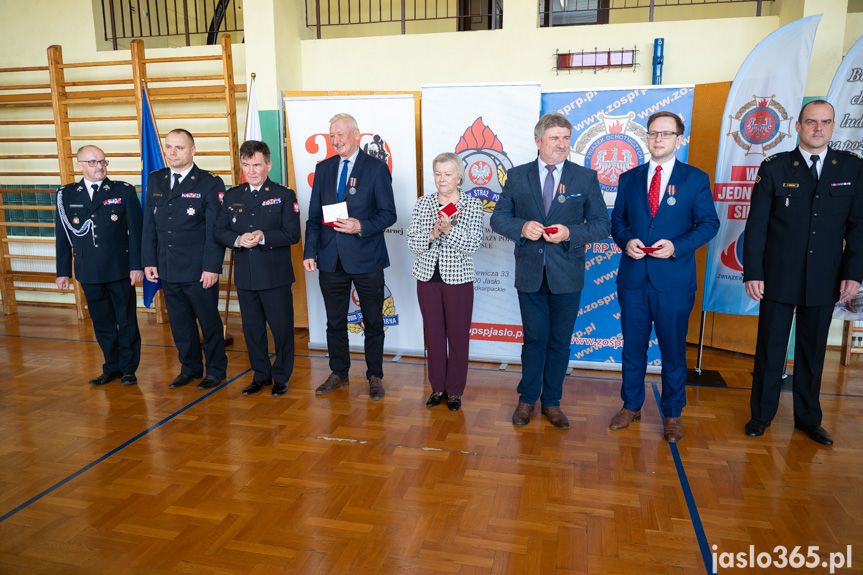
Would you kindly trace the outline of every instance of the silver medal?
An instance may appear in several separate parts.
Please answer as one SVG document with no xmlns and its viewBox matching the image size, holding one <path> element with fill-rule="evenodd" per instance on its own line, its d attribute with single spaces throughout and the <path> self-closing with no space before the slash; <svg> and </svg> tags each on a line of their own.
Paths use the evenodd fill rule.
<svg viewBox="0 0 863 575">
<path fill-rule="evenodd" d="M 670 197 L 669 197 L 667 201 L 668 205 L 672 206 L 676 204 L 676 198 L 672 196 Z"/>
<path fill-rule="evenodd" d="M 231 223 L 236 224 L 237 220 L 236 216 L 234 216 Z"/>
<path fill-rule="evenodd" d="M 566 197 L 561 194 L 562 195 L 558 195 L 557 200 L 559 203 L 563 203 L 566 201 Z"/>
<path fill-rule="evenodd" d="M 348 191 L 349 194 L 351 195 L 355 195 L 357 190 L 353 187 L 350 187 Z"/>
</svg>

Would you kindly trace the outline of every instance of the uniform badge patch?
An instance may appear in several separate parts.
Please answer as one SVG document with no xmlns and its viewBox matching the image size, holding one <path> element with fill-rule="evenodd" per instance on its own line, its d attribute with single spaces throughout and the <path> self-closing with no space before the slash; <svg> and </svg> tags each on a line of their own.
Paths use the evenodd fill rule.
<svg viewBox="0 0 863 575">
<path fill-rule="evenodd" d="M 300 209 L 299 211 L 298 203 L 296 202 L 295 201 L 293 205 L 295 213 L 299 213 Z"/>
<path fill-rule="evenodd" d="M 195 209 L 190 207 L 190 208 L 187 209 L 187 214 L 191 216 L 195 214 Z"/>
<path fill-rule="evenodd" d="M 110 217 L 111 220 L 117 222 L 119 218 L 117 214 L 112 214 Z"/>
<path fill-rule="evenodd" d="M 219 198 L 219 202 L 222 203 L 223 201 L 224 196 L 224 192 L 219 192 L 218 196 Z"/>
<path fill-rule="evenodd" d="M 72 223 L 77 225 L 78 224 L 80 223 L 79 217 L 78 219 L 77 217 L 72 219 Z"/>
</svg>

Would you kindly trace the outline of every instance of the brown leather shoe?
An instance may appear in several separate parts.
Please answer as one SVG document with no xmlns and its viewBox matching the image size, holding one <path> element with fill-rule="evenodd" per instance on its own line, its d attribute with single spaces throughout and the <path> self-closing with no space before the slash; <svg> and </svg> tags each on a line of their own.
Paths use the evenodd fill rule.
<svg viewBox="0 0 863 575">
<path fill-rule="evenodd" d="M 621 430 L 626 428 L 634 421 L 639 421 L 641 418 L 641 411 L 632 411 L 622 408 L 612 419 L 610 423 L 609 428 L 613 430 Z"/>
<path fill-rule="evenodd" d="M 570 426 L 568 419 L 558 406 L 542 408 L 541 413 L 546 416 L 554 427 L 561 429 L 568 429 Z"/>
<path fill-rule="evenodd" d="M 369 393 L 370 399 L 377 401 L 383 398 L 385 394 L 385 392 L 381 378 L 376 376 L 371 376 L 369 379 Z"/>
<path fill-rule="evenodd" d="M 525 426 L 530 422 L 530 418 L 534 411 L 534 406 L 519 402 L 512 416 L 512 423 L 516 426 Z"/>
<path fill-rule="evenodd" d="M 684 435 L 684 430 L 681 418 L 680 417 L 672 418 L 667 416 L 665 425 L 664 436 L 665 440 L 671 443 L 676 443 L 682 439 Z"/>
<path fill-rule="evenodd" d="M 342 378 L 333 373 L 331 373 L 327 380 L 316 389 L 315 394 L 321 395 L 330 393 L 341 387 L 345 387 L 349 385 L 349 378 Z"/>
</svg>

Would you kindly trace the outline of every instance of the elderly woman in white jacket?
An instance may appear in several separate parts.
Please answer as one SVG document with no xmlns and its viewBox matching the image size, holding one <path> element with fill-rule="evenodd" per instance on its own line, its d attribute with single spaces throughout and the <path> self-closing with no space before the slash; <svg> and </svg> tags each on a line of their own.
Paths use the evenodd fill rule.
<svg viewBox="0 0 863 575">
<path fill-rule="evenodd" d="M 465 388 L 468 368 L 469 336 L 474 296 L 473 285 L 476 276 L 472 256 L 481 244 L 483 229 L 483 213 L 481 201 L 460 191 L 464 180 L 464 168 L 462 159 L 454 153 L 442 153 L 433 160 L 434 181 L 438 193 L 423 195 L 415 204 L 407 237 L 408 248 L 417 255 L 411 274 L 417 279 L 417 292 L 425 330 L 428 359 L 428 377 L 433 391 L 425 404 L 432 408 L 446 399 L 450 411 L 457 411 L 461 406 L 461 397 Z M 451 202 L 458 210 L 452 218 L 440 211 Z"/>
</svg>

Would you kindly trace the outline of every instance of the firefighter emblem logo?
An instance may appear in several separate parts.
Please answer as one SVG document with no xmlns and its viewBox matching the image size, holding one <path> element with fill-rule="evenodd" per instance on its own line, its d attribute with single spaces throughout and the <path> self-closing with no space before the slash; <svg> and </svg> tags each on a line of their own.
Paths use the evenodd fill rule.
<svg viewBox="0 0 863 575">
<path fill-rule="evenodd" d="M 463 185 L 463 191 L 467 194 L 481 200 L 484 212 L 492 213 L 498 201 L 506 180 L 507 171 L 513 167 L 513 163 L 504 152 L 501 142 L 490 128 L 483 123 L 482 117 L 478 117 L 471 126 L 466 129 L 455 149 L 455 153 L 461 157 L 464 163 L 466 179 Z"/>
<path fill-rule="evenodd" d="M 364 329 L 363 315 L 361 310 L 359 297 L 355 289 L 352 289 L 347 319 L 349 332 L 354 333 L 362 333 Z M 392 326 L 398 325 L 399 319 L 395 306 L 394 299 L 390 289 L 385 284 L 384 289 L 383 318 L 384 330 Z"/>
<path fill-rule="evenodd" d="M 775 95 L 768 97 L 753 96 L 752 100 L 743 105 L 734 116 L 729 116 L 730 124 L 727 136 L 731 136 L 736 144 L 745 151 L 744 155 L 757 154 L 764 156 L 771 150 L 777 146 L 787 137 L 791 137 L 791 125 L 793 118 L 788 115 L 784 107 L 774 99 Z"/>
<path fill-rule="evenodd" d="M 634 121 L 635 113 L 630 113 L 624 116 L 607 116 L 600 114 L 598 122 L 579 137 L 572 151 L 576 161 L 597 172 L 601 188 L 604 193 L 616 193 L 620 175 L 644 162 L 644 151 L 646 144 L 646 129 Z"/>
</svg>

